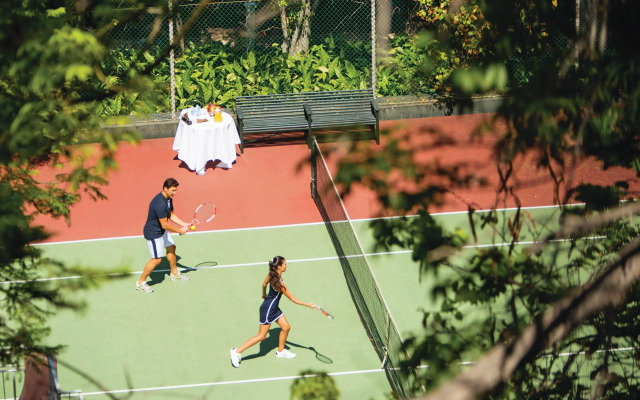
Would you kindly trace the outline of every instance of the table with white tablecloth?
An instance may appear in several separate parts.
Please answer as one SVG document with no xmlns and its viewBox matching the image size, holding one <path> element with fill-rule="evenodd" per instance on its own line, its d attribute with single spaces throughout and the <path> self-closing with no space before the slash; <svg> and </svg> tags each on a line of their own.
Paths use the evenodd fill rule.
<svg viewBox="0 0 640 400">
<path fill-rule="evenodd" d="M 190 126 L 181 118 L 188 110 L 182 110 L 172 149 L 178 152 L 178 159 L 182 160 L 188 167 L 199 175 L 204 175 L 207 161 L 221 161 L 216 165 L 223 168 L 231 168 L 237 156 L 236 147 L 240 142 L 238 132 L 233 117 L 227 113 L 222 112 L 222 122 L 215 122 L 213 116 L 200 117 L 207 120 L 206 122 L 197 122 L 197 119 L 192 119 Z"/>
</svg>

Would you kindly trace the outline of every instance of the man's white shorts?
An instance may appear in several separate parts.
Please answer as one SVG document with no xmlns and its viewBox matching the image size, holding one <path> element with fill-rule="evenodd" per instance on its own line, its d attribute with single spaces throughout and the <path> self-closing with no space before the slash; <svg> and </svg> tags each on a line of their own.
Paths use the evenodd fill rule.
<svg viewBox="0 0 640 400">
<path fill-rule="evenodd" d="M 171 237 L 166 230 L 163 236 L 159 238 L 152 240 L 147 240 L 148 246 L 149 251 L 152 259 L 162 258 L 165 254 L 164 248 L 171 246 L 175 244 Z"/>
</svg>

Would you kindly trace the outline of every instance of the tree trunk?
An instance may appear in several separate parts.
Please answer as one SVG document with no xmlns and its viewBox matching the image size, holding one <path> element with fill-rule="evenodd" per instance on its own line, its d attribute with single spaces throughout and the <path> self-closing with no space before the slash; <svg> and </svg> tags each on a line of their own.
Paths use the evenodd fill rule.
<svg viewBox="0 0 640 400">
<path fill-rule="evenodd" d="M 283 41 L 281 47 L 283 53 L 288 53 L 290 45 L 290 38 L 288 30 L 288 26 L 286 12 L 286 8 L 283 6 L 279 6 L 279 11 L 281 23 L 281 27 L 283 35 Z"/>
<path fill-rule="evenodd" d="M 287 17 L 286 8 L 280 5 L 280 17 L 283 36 L 282 51 L 288 53 L 291 57 L 309 50 L 310 36 L 310 20 L 312 13 L 311 0 L 300 0 L 301 6 L 300 13 L 292 33 L 289 32 L 289 26 L 287 22 Z M 314 7 L 318 2 L 316 1 L 314 5 Z"/>
<path fill-rule="evenodd" d="M 387 58 L 390 46 L 389 42 L 390 40 L 392 13 L 392 0 L 378 0 L 377 3 L 376 28 L 376 37 L 377 49 L 373 49 L 377 52 L 378 57 L 383 61 Z"/>
<path fill-rule="evenodd" d="M 303 7 L 300 12 L 300 17 L 296 26 L 289 49 L 289 55 L 294 56 L 300 53 L 308 52 L 309 48 L 310 26 L 310 11 L 309 0 L 302 0 L 303 4 Z"/>
</svg>

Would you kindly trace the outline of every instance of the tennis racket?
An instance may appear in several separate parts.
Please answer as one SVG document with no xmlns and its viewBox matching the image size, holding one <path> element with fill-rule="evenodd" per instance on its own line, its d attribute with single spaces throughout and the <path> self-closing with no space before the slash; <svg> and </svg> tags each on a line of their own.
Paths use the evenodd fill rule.
<svg viewBox="0 0 640 400">
<path fill-rule="evenodd" d="M 194 266 L 192 269 L 196 270 L 201 269 L 210 269 L 215 267 L 219 264 L 215 261 L 203 261 Z"/>
<path fill-rule="evenodd" d="M 318 310 L 324 315 L 328 318 L 330 319 L 334 319 L 334 317 L 330 314 L 324 310 L 319 306 L 316 305 L 314 308 Z"/>
<path fill-rule="evenodd" d="M 215 217 L 216 213 L 216 208 L 214 204 L 210 202 L 204 202 L 197 207 L 194 213 L 194 217 L 192 221 L 189 226 L 189 230 L 195 230 L 195 226 L 202 223 L 206 223 L 210 221 Z"/>
</svg>

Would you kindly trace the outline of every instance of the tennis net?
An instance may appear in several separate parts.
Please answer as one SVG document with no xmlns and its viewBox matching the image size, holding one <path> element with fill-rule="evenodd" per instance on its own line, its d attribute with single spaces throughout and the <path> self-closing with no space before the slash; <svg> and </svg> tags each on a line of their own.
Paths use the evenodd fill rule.
<svg viewBox="0 0 640 400">
<path fill-rule="evenodd" d="M 380 359 L 392 388 L 399 398 L 410 398 L 422 392 L 416 371 L 402 366 L 403 361 L 407 361 L 409 356 L 402 346 L 403 340 L 391 315 L 352 224 L 317 142 L 314 136 L 312 146 L 311 168 L 312 172 L 311 189 L 312 196 L 321 214 L 338 256 L 353 300 L 369 337 Z"/>
</svg>

